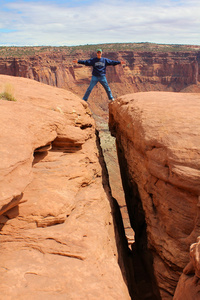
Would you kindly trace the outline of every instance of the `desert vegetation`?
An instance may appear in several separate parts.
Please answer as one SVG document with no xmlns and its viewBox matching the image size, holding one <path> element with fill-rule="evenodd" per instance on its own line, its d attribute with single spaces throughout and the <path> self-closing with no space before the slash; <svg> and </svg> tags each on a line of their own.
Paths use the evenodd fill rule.
<svg viewBox="0 0 200 300">
<path fill-rule="evenodd" d="M 12 85 L 8 83 L 6 85 L 5 83 L 4 91 L 0 93 L 0 99 L 10 101 L 16 101 L 15 97 L 13 95 L 14 89 Z"/>
<path fill-rule="evenodd" d="M 58 46 L 60 47 L 52 46 L 35 46 L 31 47 L 27 46 L 21 47 L 11 46 L 13 47 L 1 46 L 0 49 L 0 57 L 24 57 L 29 56 L 38 55 L 42 53 L 57 52 L 63 52 L 67 54 L 72 54 L 78 50 L 89 51 L 94 51 L 98 48 L 102 48 L 105 52 L 120 51 L 129 51 L 129 50 L 141 52 L 151 51 L 156 52 L 175 52 L 196 51 L 200 51 L 200 46 L 185 45 L 173 44 L 158 44 L 146 42 L 142 43 L 120 43 L 100 44 L 96 44 L 92 45 L 88 44 L 87 45 L 69 46 Z"/>
</svg>

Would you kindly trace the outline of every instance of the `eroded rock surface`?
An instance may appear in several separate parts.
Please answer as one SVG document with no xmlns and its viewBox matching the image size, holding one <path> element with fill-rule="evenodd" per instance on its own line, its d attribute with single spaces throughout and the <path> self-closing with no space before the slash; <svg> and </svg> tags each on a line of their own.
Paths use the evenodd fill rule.
<svg viewBox="0 0 200 300">
<path fill-rule="evenodd" d="M 112 133 L 116 138 L 124 188 L 125 188 L 126 198 L 132 225 L 136 233 L 136 249 L 142 253 L 150 249 L 153 256 L 153 269 L 162 299 L 172 299 L 177 283 L 182 272 L 189 261 L 189 249 L 191 244 L 195 242 L 200 233 L 199 195 L 200 169 L 200 96 L 196 94 L 189 94 L 157 92 L 148 92 L 127 95 L 120 98 L 110 105 L 110 128 Z"/>
<path fill-rule="evenodd" d="M 176 300 L 190 300 L 199 299 L 200 289 L 200 282 L 199 284 L 200 276 L 200 237 L 198 237 L 197 242 L 197 243 L 192 244 L 190 248 L 190 261 L 186 267 L 184 269 L 177 286 L 175 294 L 173 299 Z"/>
<path fill-rule="evenodd" d="M 6 83 L 12 84 L 16 103 L 0 99 L 0 129 L 1 133 L 0 146 L 0 167 L 1 171 L 0 186 L 1 197 L 0 202 L 0 221 L 1 227 L 0 244 L 0 275 L 0 293 L 4 300 L 11 299 L 92 299 L 130 299 L 123 277 L 118 264 L 118 253 L 115 238 L 115 232 L 112 215 L 112 205 L 110 196 L 103 186 L 102 169 L 99 162 L 99 153 L 97 149 L 94 121 L 86 103 L 70 92 L 26 79 L 0 75 L 0 83 L 2 92 Z"/>
</svg>

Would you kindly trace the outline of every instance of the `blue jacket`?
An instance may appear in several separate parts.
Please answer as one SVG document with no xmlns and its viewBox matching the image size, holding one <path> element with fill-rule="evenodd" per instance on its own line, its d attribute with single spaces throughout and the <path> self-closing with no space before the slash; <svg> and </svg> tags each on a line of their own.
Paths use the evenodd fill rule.
<svg viewBox="0 0 200 300">
<path fill-rule="evenodd" d="M 122 63 L 119 61 L 115 61 L 102 57 L 99 59 L 96 57 L 88 60 L 78 60 L 79 65 L 80 64 L 83 64 L 87 66 L 92 66 L 93 68 L 92 76 L 104 76 L 106 73 L 106 67 L 109 65 L 117 65 Z"/>
</svg>

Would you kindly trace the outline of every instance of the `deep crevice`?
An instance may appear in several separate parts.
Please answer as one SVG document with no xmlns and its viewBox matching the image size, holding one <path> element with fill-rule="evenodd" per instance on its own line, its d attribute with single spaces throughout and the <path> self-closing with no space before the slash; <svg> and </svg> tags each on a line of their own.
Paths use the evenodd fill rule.
<svg viewBox="0 0 200 300">
<path fill-rule="evenodd" d="M 135 242 L 130 249 L 128 245 L 121 213 L 117 200 L 112 197 L 109 179 L 109 175 L 100 144 L 100 140 L 98 131 L 96 132 L 97 138 L 97 145 L 99 152 L 99 159 L 103 172 L 102 184 L 110 200 L 115 227 L 115 235 L 119 258 L 118 262 L 122 272 L 124 280 L 127 285 L 131 299 L 138 300 L 160 300 L 161 298 L 154 274 L 153 265 L 153 257 L 147 245 L 147 237 L 145 215 L 139 193 L 137 184 L 131 180 L 128 171 L 128 166 L 122 149 L 117 144 L 117 151 L 122 181 L 126 202 L 131 225 L 135 233 Z M 152 206 L 154 204 L 152 198 Z"/>
<path fill-rule="evenodd" d="M 117 140 L 117 148 L 118 158 L 124 192 L 130 220 L 131 225 L 135 233 L 135 242 L 132 246 L 132 254 L 133 267 L 135 283 L 137 287 L 137 299 L 146 300 L 157 300 L 161 299 L 160 293 L 157 284 L 154 273 L 153 264 L 153 258 L 152 254 L 148 248 L 147 241 L 147 237 L 145 215 L 137 185 L 130 177 L 128 171 L 128 165 L 123 150 L 120 146 L 120 142 Z M 152 206 L 154 204 L 152 198 Z"/>
<path fill-rule="evenodd" d="M 133 280 L 134 275 L 133 268 L 133 262 L 131 250 L 128 246 L 128 242 L 126 238 L 125 233 L 121 212 L 118 203 L 114 197 L 112 197 L 110 185 L 109 180 L 109 176 L 106 164 L 104 158 L 102 149 L 100 143 L 99 133 L 96 129 L 96 142 L 99 153 L 99 162 L 101 166 L 102 170 L 102 184 L 107 196 L 110 201 L 110 204 L 114 223 L 115 235 L 116 242 L 118 254 L 118 263 L 122 273 L 123 278 L 128 288 L 131 299 L 140 300 L 140 298 L 137 298 L 137 288 L 135 284 L 135 280 Z"/>
</svg>

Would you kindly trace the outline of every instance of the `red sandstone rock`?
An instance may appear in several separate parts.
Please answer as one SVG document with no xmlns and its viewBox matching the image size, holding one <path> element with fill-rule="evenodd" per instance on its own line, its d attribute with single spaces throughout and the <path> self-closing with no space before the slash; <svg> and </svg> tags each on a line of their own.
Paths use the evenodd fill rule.
<svg viewBox="0 0 200 300">
<path fill-rule="evenodd" d="M 154 270 L 157 282 L 159 286 L 162 299 L 172 299 L 179 277 L 187 263 L 189 258 L 188 254 L 190 245 L 195 242 L 200 233 L 199 202 L 198 198 L 200 194 L 199 184 L 200 180 L 200 101 L 200 94 L 190 94 L 155 92 L 147 92 L 127 95 L 118 99 L 110 105 L 110 125 L 111 131 L 116 137 L 119 153 L 122 165 L 128 167 L 122 171 L 126 182 L 130 182 L 129 191 L 127 195 L 129 210 L 133 213 L 139 206 L 138 217 L 135 222 L 138 227 L 145 225 L 141 222 L 142 212 L 138 199 L 133 197 L 136 193 L 135 182 L 138 188 L 147 226 L 148 248 L 152 250 L 154 258 Z M 145 243 L 144 239 L 138 237 L 138 243 Z M 134 217 L 132 213 L 132 223 L 134 223 Z M 131 196 L 131 188 L 134 194 Z"/>
<path fill-rule="evenodd" d="M 200 285 L 200 237 L 198 237 L 197 242 L 197 243 L 192 244 L 190 248 L 190 261 L 186 267 L 184 268 L 183 273 L 180 278 L 179 282 L 177 286 L 175 294 L 173 299 L 176 300 L 190 300 L 199 299 Z"/>
<path fill-rule="evenodd" d="M 97 149 L 94 121 L 86 103 L 68 91 L 48 86 L 31 80 L 0 75 L 1 91 L 6 83 L 12 84 L 16 103 L 0 99 L 0 128 L 1 132 L 0 147 L 0 164 L 1 168 L 0 187 L 1 196 L 0 203 L 1 246 L 0 251 L 0 292 L 2 299 L 75 299 L 114 299 L 130 299 L 127 289 L 117 262 L 118 256 L 115 239 L 114 225 L 111 213 L 111 205 L 109 196 L 105 191 L 102 184 L 102 171 L 99 161 L 99 153 Z"/>
</svg>

